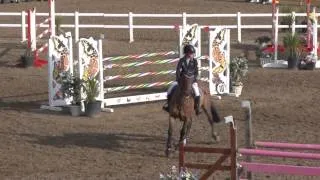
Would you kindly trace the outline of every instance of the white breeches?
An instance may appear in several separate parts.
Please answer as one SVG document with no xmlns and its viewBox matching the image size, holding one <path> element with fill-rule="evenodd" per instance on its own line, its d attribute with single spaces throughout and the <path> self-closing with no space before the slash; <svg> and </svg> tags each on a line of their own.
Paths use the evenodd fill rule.
<svg viewBox="0 0 320 180">
<path fill-rule="evenodd" d="M 167 95 L 171 94 L 172 91 L 174 87 L 178 85 L 178 84 L 175 80 L 170 86 L 167 91 Z"/>
<path fill-rule="evenodd" d="M 195 94 L 195 96 L 200 96 L 200 93 L 199 88 L 197 83 L 196 82 L 192 84 L 192 87 Z M 173 82 L 169 88 L 168 87 L 167 94 L 171 94 L 172 91 L 174 87 L 178 85 L 179 84 L 175 81 L 176 82 Z"/>
<path fill-rule="evenodd" d="M 194 91 L 196 97 L 199 96 L 200 96 L 200 90 L 199 92 L 198 82 L 197 84 L 196 82 L 192 84 L 192 87 Z"/>
</svg>

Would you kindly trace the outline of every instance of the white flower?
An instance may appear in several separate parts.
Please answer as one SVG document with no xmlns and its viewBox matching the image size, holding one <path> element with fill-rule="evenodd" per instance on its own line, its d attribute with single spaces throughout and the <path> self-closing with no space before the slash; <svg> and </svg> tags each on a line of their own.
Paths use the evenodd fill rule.
<svg viewBox="0 0 320 180">
<path fill-rule="evenodd" d="M 161 172 L 160 175 L 160 179 L 164 179 L 165 177 Z"/>
<path fill-rule="evenodd" d="M 172 169 L 172 173 L 177 173 L 177 169 L 176 166 L 172 166 L 171 171 Z"/>
</svg>

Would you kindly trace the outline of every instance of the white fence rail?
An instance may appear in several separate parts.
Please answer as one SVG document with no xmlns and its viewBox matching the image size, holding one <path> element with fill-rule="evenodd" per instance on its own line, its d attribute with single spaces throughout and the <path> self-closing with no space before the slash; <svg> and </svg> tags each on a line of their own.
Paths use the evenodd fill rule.
<svg viewBox="0 0 320 180">
<path fill-rule="evenodd" d="M 245 17 L 257 18 L 266 17 L 272 17 L 272 13 L 247 14 L 243 14 L 240 12 L 233 14 L 188 14 L 184 12 L 181 14 L 135 14 L 131 12 L 127 14 L 117 14 L 95 13 L 85 13 L 76 12 L 72 13 L 56 13 L 56 16 L 67 17 L 74 17 L 74 24 L 62 24 L 61 27 L 68 28 L 74 28 L 75 36 L 75 41 L 79 41 L 79 33 L 80 29 L 85 28 L 92 28 L 115 29 L 129 29 L 129 34 L 130 42 L 134 42 L 134 29 L 173 29 L 177 27 L 171 24 L 169 25 L 134 25 L 134 18 L 182 18 L 180 26 L 186 26 L 189 18 L 236 18 L 236 24 L 222 25 L 200 25 L 201 28 L 209 27 L 210 28 L 220 27 L 224 27 L 232 29 L 237 29 L 237 38 L 238 42 L 242 41 L 241 35 L 242 33 L 242 29 L 272 29 L 272 21 L 270 18 L 270 25 L 260 24 L 262 25 L 248 25 L 242 24 L 242 18 Z M 80 24 L 79 21 L 80 17 L 113 17 L 128 18 L 128 25 L 116 25 L 84 24 Z M 26 19 L 26 12 L 22 11 L 23 12 L 0 12 L 0 23 L 1 21 L 1 16 L 20 16 L 22 20 L 18 23 L 14 24 L 0 24 L 0 28 L 21 28 L 21 35 L 22 41 L 26 41 L 26 26 L 27 28 Z M 292 14 L 293 20 L 297 17 L 306 17 L 307 13 L 297 13 L 294 12 L 290 13 L 279 13 L 279 17 L 287 16 Z M 294 21 L 291 27 L 293 33 L 298 28 L 306 28 L 308 25 L 298 25 L 294 23 Z M 49 16 L 49 13 L 36 13 L 36 16 L 41 17 L 45 17 Z M 278 28 L 290 28 L 290 26 L 286 25 L 279 25 Z M 40 27 L 48 27 L 48 25 L 40 25 Z M 320 12 L 316 14 L 319 16 Z M 316 27 L 319 28 L 320 24 Z"/>
</svg>

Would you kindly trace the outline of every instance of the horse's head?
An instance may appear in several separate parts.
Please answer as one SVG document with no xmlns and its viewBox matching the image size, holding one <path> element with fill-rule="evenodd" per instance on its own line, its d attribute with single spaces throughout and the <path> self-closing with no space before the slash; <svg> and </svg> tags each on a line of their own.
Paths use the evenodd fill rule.
<svg viewBox="0 0 320 180">
<path fill-rule="evenodd" d="M 194 76 L 190 76 L 183 74 L 182 75 L 180 79 L 180 82 L 179 83 L 181 91 L 183 94 L 183 95 L 187 96 L 191 96 L 192 94 L 192 85 L 194 80 Z"/>
</svg>

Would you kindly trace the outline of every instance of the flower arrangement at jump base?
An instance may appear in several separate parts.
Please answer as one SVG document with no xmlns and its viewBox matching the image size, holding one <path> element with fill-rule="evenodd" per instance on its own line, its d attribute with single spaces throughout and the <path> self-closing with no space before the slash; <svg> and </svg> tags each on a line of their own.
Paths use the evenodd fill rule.
<svg viewBox="0 0 320 180">
<path fill-rule="evenodd" d="M 283 45 L 278 45 L 278 60 L 284 60 L 288 62 L 288 69 L 297 69 L 295 68 L 304 69 L 314 69 L 316 62 L 317 57 L 312 53 L 312 48 L 307 46 L 306 37 L 303 35 L 288 33 L 283 37 Z M 256 52 L 256 56 L 259 57 L 262 66 L 265 64 L 274 62 L 275 49 L 274 45 L 270 44 L 269 38 L 267 36 L 263 36 L 256 39 L 256 42 L 260 45 Z"/>
<path fill-rule="evenodd" d="M 232 87 L 234 91 L 236 97 L 239 97 L 241 94 L 243 86 L 243 82 L 242 82 L 244 78 L 247 74 L 248 70 L 248 59 L 243 56 L 237 56 L 239 57 L 232 58 L 230 64 L 230 73 L 232 85 Z"/>
<path fill-rule="evenodd" d="M 88 78 L 88 79 L 83 81 L 83 89 L 85 96 L 86 94 L 85 103 L 85 111 L 86 115 L 90 117 L 94 117 L 98 116 L 101 111 L 101 105 L 102 101 L 98 100 L 97 100 L 96 96 L 97 97 L 99 93 L 99 82 L 94 78 Z"/>
<path fill-rule="evenodd" d="M 314 54 L 310 54 L 308 55 L 307 55 L 301 59 L 300 63 L 298 64 L 298 68 L 302 70 L 314 70 L 316 64 L 317 58 Z"/>
<path fill-rule="evenodd" d="M 299 58 L 300 58 L 303 51 L 303 45 L 301 40 L 297 34 L 296 33 L 292 34 L 291 33 L 287 33 L 284 37 L 283 39 L 283 43 L 285 48 L 286 55 L 286 59 L 288 62 L 288 69 L 296 69 L 299 62 Z"/>
<path fill-rule="evenodd" d="M 62 78 L 62 90 L 64 98 L 72 98 L 71 104 L 69 107 L 70 112 L 72 116 L 79 116 L 81 113 L 81 94 L 82 80 L 78 77 L 68 72 L 64 72 Z"/>
<path fill-rule="evenodd" d="M 263 36 L 261 36 L 256 39 L 255 42 L 259 45 L 256 50 L 256 58 L 257 56 L 260 60 L 260 63 L 262 67 L 264 64 L 273 62 L 275 53 L 275 47 L 272 43 L 272 41 L 270 37 L 265 35 Z M 283 58 L 284 52 L 284 47 L 280 45 L 278 45 L 278 58 L 281 59 Z"/>
<path fill-rule="evenodd" d="M 288 33 L 283 39 L 283 43 L 286 49 L 286 56 L 288 63 L 288 68 L 291 69 L 295 69 L 299 68 L 300 69 L 304 69 L 313 70 L 315 67 L 316 62 L 317 58 L 313 52 L 312 47 L 308 47 L 306 42 L 304 42 L 304 39 L 295 34 Z"/>
<path fill-rule="evenodd" d="M 81 101 L 84 100 L 85 106 L 85 115 L 89 116 L 90 117 L 94 117 L 98 115 L 101 110 L 101 103 L 103 103 L 95 98 L 98 96 L 99 90 L 99 82 L 94 78 L 88 78 L 87 80 L 83 80 L 78 77 L 73 75 L 68 72 L 67 72 L 63 74 L 62 79 L 62 89 L 64 98 L 72 98 L 71 105 L 69 106 L 70 110 L 72 116 L 79 116 L 81 113 Z M 83 92 L 82 94 L 81 90 L 82 88 Z M 84 96 L 83 98 L 80 96 Z"/>
<path fill-rule="evenodd" d="M 181 172 L 180 171 L 180 175 L 178 169 L 177 170 L 176 166 L 172 166 L 170 173 L 166 174 L 164 174 L 160 173 L 160 180 L 199 180 L 198 175 L 199 174 L 194 174 L 190 171 L 189 171 L 185 168 L 183 168 Z"/>
</svg>

